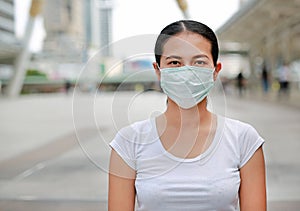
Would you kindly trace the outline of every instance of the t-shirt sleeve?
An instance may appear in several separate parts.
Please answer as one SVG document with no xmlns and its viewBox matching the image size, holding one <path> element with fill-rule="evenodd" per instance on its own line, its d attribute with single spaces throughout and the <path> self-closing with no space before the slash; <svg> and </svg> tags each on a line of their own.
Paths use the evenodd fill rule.
<svg viewBox="0 0 300 211">
<path fill-rule="evenodd" d="M 244 133 L 241 134 L 240 141 L 240 168 L 244 166 L 250 159 L 258 149 L 260 147 L 264 144 L 264 140 L 258 133 L 251 125 L 247 125 L 247 127 Z"/>
<path fill-rule="evenodd" d="M 133 134 L 129 130 L 131 129 L 127 128 L 123 128 L 117 133 L 115 137 L 110 143 L 110 147 L 115 150 L 118 154 L 124 161 L 125 163 L 133 169 L 135 170 L 136 169 L 135 154 L 135 150 L 134 139 Z"/>
</svg>

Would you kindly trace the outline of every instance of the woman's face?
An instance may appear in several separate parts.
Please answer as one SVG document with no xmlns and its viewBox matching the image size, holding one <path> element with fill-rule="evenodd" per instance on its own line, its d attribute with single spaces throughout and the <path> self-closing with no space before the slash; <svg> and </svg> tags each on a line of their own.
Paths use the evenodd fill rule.
<svg viewBox="0 0 300 211">
<path fill-rule="evenodd" d="M 183 32 L 176 35 L 167 40 L 163 48 L 160 64 L 161 68 L 175 67 L 186 66 L 197 66 L 201 67 L 214 68 L 213 59 L 211 53 L 211 43 L 207 39 L 200 35 L 196 33 L 190 32 Z"/>
<path fill-rule="evenodd" d="M 153 64 L 157 74 L 160 80 L 160 69 L 173 67 L 188 66 L 196 66 L 209 68 L 216 68 L 215 69 L 214 77 L 216 80 L 217 74 L 221 68 L 221 64 L 219 63 L 214 67 L 213 58 L 211 52 L 211 43 L 207 39 L 202 36 L 198 34 L 193 32 L 185 31 L 169 38 L 163 47 L 160 63 L 160 68 L 157 67 L 157 64 Z"/>
</svg>

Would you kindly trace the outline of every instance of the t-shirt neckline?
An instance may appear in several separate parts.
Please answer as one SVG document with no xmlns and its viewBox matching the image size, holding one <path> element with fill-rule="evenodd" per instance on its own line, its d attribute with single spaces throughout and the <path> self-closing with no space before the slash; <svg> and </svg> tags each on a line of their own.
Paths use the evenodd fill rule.
<svg viewBox="0 0 300 211">
<path fill-rule="evenodd" d="M 217 125 L 215 133 L 212 141 L 206 150 L 197 156 L 193 158 L 184 158 L 178 157 L 167 151 L 163 145 L 159 136 L 158 131 L 156 125 L 156 119 L 155 117 L 151 118 L 151 123 L 154 130 L 154 134 L 157 140 L 162 151 L 165 155 L 173 160 L 180 162 L 194 162 L 202 160 L 207 160 L 213 153 L 217 147 L 221 140 L 222 132 L 224 131 L 221 129 L 225 127 L 221 125 L 224 125 L 224 122 L 222 117 L 218 115 L 216 115 L 217 119 Z"/>
</svg>

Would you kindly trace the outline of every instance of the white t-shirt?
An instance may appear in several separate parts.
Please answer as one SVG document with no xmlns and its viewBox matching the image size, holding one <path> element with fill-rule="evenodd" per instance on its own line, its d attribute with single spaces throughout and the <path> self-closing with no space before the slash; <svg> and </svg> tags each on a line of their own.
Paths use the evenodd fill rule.
<svg viewBox="0 0 300 211">
<path fill-rule="evenodd" d="M 239 169 L 246 164 L 255 152 L 264 142 L 254 128 L 248 124 L 235 120 L 218 116 L 217 123 L 217 128 L 214 139 L 208 149 L 197 157 L 189 159 L 178 158 L 166 151 L 161 142 L 158 135 L 154 118 L 149 119 L 135 123 L 120 130 L 110 145 L 122 158 L 128 165 L 136 171 L 136 179 L 135 184 L 137 200 L 137 211 L 174 211 L 178 210 L 199 211 L 225 210 L 227 211 L 238 210 L 238 194 L 240 183 L 240 178 Z"/>
</svg>

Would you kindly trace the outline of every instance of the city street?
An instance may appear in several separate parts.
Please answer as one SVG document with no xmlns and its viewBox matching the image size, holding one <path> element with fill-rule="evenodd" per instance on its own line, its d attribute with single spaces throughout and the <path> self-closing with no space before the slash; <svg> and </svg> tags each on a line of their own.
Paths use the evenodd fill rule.
<svg viewBox="0 0 300 211">
<path fill-rule="evenodd" d="M 41 210 L 45 211 L 82 210 L 86 211 L 101 210 L 107 210 L 107 170 L 110 150 L 108 144 L 120 128 L 136 121 L 155 116 L 164 111 L 166 98 L 162 93 L 154 92 L 117 92 L 99 93 L 95 95 L 79 93 L 74 96 L 62 94 L 38 95 L 21 96 L 15 99 L 0 98 L 0 211 L 7 211 L 14 210 L 31 211 Z M 267 166 L 267 179 L 268 211 L 280 211 L 284 210 L 293 211 L 300 210 L 300 111 L 300 107 L 295 103 L 284 103 L 273 100 L 264 100 L 260 97 L 247 96 L 240 98 L 234 95 L 225 98 L 221 95 L 212 98 L 210 107 L 214 112 L 244 121 L 253 125 L 265 140 L 264 148 Z"/>
<path fill-rule="evenodd" d="M 251 124 L 265 140 L 263 147 L 265 155 L 268 211 L 300 211 L 300 29 L 300 0 L 288 1 L 277 0 L 195 1 L 160 1 L 158 5 L 151 1 L 137 1 L 90 0 L 82 1 L 0 0 L 0 186 L 0 211 L 92 211 L 107 210 L 108 192 L 108 174 L 110 151 L 109 144 L 120 129 L 137 121 L 156 117 L 165 111 L 167 102 L 164 94 L 156 90 L 138 91 L 150 88 L 159 88 L 159 83 L 153 71 L 153 55 L 160 70 L 166 67 L 187 65 L 209 67 L 214 66 L 214 76 L 222 70 L 208 98 L 208 109 L 214 113 Z M 202 149 L 210 144 L 216 142 L 205 142 Z M 171 20 L 184 20 L 171 24 Z M 175 41 L 177 37 L 187 43 Z M 216 66 L 216 60 L 223 63 Z M 203 143 L 197 143 L 195 150 Z M 206 26 L 215 32 L 215 36 Z M 201 133 L 197 138 L 202 139 Z"/>
</svg>

